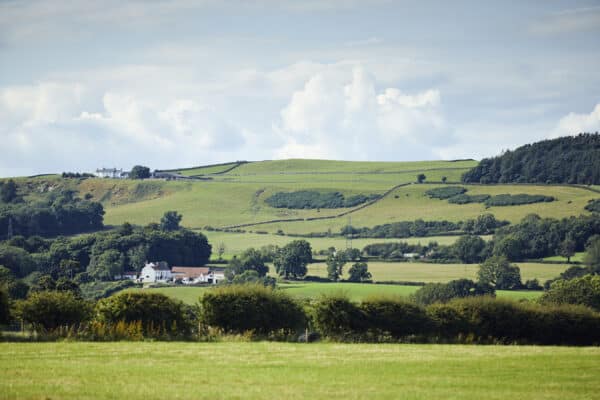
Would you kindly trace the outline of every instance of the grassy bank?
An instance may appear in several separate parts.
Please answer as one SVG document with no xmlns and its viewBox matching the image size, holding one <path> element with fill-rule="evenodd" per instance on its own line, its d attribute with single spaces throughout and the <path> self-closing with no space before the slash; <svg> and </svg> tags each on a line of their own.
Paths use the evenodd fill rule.
<svg viewBox="0 0 600 400">
<path fill-rule="evenodd" d="M 174 399 L 254 399 L 275 398 L 298 399 L 507 399 L 592 399 L 600 390 L 600 348 L 587 348 L 511 346 L 401 345 L 251 343 L 131 343 L 0 343 L 0 398 L 5 399 Z"/>
</svg>

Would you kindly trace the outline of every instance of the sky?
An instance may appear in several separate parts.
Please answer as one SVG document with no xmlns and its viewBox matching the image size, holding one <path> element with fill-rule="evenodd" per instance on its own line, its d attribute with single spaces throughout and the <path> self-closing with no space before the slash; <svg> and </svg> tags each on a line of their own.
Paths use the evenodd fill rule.
<svg viewBox="0 0 600 400">
<path fill-rule="evenodd" d="M 196 0 L 100 1 L 28 1 L 0 0 L 0 176 L 17 176 L 68 171 L 87 172 L 102 167 L 130 168 L 138 163 L 157 170 L 240 160 L 300 158 L 382 161 L 406 161 L 489 157 L 524 144 L 554 137 L 600 131 L 600 1 L 393 1 L 321 0 L 293 1 L 261 0 L 229 1 Z"/>
</svg>

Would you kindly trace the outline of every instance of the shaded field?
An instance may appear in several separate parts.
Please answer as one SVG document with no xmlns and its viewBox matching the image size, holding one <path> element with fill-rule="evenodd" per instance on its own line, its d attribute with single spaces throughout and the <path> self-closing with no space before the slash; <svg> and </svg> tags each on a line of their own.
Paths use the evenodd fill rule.
<svg viewBox="0 0 600 400">
<path fill-rule="evenodd" d="M 385 284 L 343 283 L 334 283 L 304 282 L 303 281 L 279 284 L 278 287 L 295 297 L 302 298 L 315 298 L 321 295 L 330 294 L 343 294 L 353 300 L 359 301 L 374 295 L 408 296 L 420 288 L 417 286 L 412 286 Z M 189 304 L 195 304 L 205 291 L 212 289 L 209 287 L 206 286 L 202 287 L 168 287 L 144 289 L 134 288 L 125 291 L 139 291 L 155 293 L 162 293 L 170 297 L 175 298 Z M 535 299 L 541 295 L 542 291 L 497 291 L 497 297 L 516 299 Z"/>
<path fill-rule="evenodd" d="M 100 343 L 0 343 L 0 398 L 5 399 L 180 399 L 254 399 L 275 398 L 298 399 L 483 399 L 593 399 L 600 390 L 600 348 L 509 346 L 338 344 L 327 343 L 305 344 L 259 342 L 255 343 L 150 343 Z"/>
<path fill-rule="evenodd" d="M 368 265 L 374 281 L 424 282 L 447 282 L 451 280 L 464 278 L 476 280 L 479 264 L 439 264 L 412 262 L 393 263 L 387 262 L 369 262 Z M 570 266 L 567 264 L 521 263 L 514 263 L 519 266 L 523 282 L 532 279 L 537 279 L 542 284 L 547 280 L 555 278 Z M 316 263 L 308 265 L 309 275 L 327 277 L 327 268 L 325 263 Z M 348 278 L 347 271 L 353 263 L 347 263 L 344 268 L 343 278 Z"/>
</svg>

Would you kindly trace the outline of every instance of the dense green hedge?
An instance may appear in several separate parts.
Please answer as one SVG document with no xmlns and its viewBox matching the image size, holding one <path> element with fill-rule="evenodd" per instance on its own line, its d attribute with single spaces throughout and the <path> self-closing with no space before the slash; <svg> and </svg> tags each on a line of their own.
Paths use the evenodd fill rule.
<svg viewBox="0 0 600 400">
<path fill-rule="evenodd" d="M 240 333 L 251 331 L 261 335 L 265 335 L 277 331 L 293 332 L 303 327 L 305 323 L 305 313 L 298 303 L 285 293 L 268 288 L 261 285 L 233 285 L 214 289 L 204 294 L 200 299 L 201 309 L 201 322 L 205 325 L 222 329 L 225 333 Z"/>
<path fill-rule="evenodd" d="M 459 186 L 446 186 L 444 187 L 439 187 L 428 190 L 425 192 L 430 198 L 443 199 L 448 199 L 464 193 L 468 190 L 466 188 Z"/>
<path fill-rule="evenodd" d="M 485 201 L 485 205 L 489 207 L 494 206 L 510 206 L 517 205 L 530 204 L 542 202 L 551 202 L 555 200 L 555 198 L 551 196 L 538 195 L 520 194 L 510 195 L 512 194 L 499 194 L 501 195 L 496 195 L 489 198 Z"/>
<path fill-rule="evenodd" d="M 454 300 L 445 304 L 437 303 L 424 308 L 401 300 L 387 299 L 369 300 L 359 304 L 340 296 L 321 298 L 314 306 L 314 321 L 316 329 L 327 337 L 338 340 L 369 341 L 378 341 L 391 339 L 410 340 L 414 338 L 423 341 L 494 343 L 516 343 L 574 345 L 589 345 L 600 344 L 600 314 L 582 306 L 545 306 L 494 299 L 490 297 L 474 297 Z"/>
<path fill-rule="evenodd" d="M 271 206 L 277 208 L 302 209 L 335 208 L 353 207 L 366 202 L 377 199 L 381 196 L 376 194 L 366 195 L 362 194 L 351 196 L 346 198 L 341 192 L 323 192 L 303 190 L 305 191 L 285 192 L 278 192 L 267 198 L 265 202 Z"/>
<path fill-rule="evenodd" d="M 487 194 L 475 195 L 459 194 L 461 195 L 454 196 L 448 199 L 448 202 L 454 204 L 459 204 L 482 203 L 489 199 L 490 195 Z"/>
</svg>

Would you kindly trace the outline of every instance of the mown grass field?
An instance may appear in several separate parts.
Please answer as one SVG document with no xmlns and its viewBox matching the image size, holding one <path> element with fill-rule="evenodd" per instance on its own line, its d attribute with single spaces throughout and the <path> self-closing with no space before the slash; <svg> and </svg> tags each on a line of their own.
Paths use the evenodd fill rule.
<svg viewBox="0 0 600 400">
<path fill-rule="evenodd" d="M 391 263 L 389 262 L 369 262 L 368 265 L 374 281 L 384 282 L 388 281 L 411 282 L 447 282 L 451 280 L 465 278 L 475 280 L 477 279 L 478 264 L 438 264 L 414 262 Z M 532 279 L 537 279 L 542 284 L 547 280 L 555 278 L 570 266 L 567 264 L 522 263 L 514 263 L 520 267 L 522 282 Z M 327 267 L 325 263 L 315 263 L 308 266 L 308 274 L 323 277 L 327 277 Z M 347 272 L 353 263 L 348 263 L 344 266 L 342 278 L 348 278 Z"/>
<path fill-rule="evenodd" d="M 337 344 L 327 343 L 305 344 L 256 342 L 252 343 L 223 342 L 219 343 L 173 343 L 157 342 L 63 343 L 0 343 L 0 399 L 144 399 L 257 399 L 274 398 L 297 399 L 508 399 L 596 399 L 600 389 L 600 348 L 509 346 Z"/>
<path fill-rule="evenodd" d="M 278 285 L 280 289 L 297 298 L 316 298 L 322 295 L 335 294 L 342 294 L 355 301 L 359 301 L 372 296 L 399 296 L 406 297 L 418 290 L 419 286 L 398 285 L 390 284 L 341 283 L 340 283 L 300 282 L 283 283 Z M 212 289 L 208 286 L 198 287 L 193 287 L 179 286 L 181 287 L 139 288 L 126 289 L 126 291 L 139 291 L 155 293 L 162 293 L 168 296 L 182 301 L 188 304 L 196 304 L 205 291 Z M 497 291 L 497 296 L 500 297 L 518 300 L 523 299 L 535 299 L 540 296 L 542 292 L 534 291 Z"/>
</svg>

